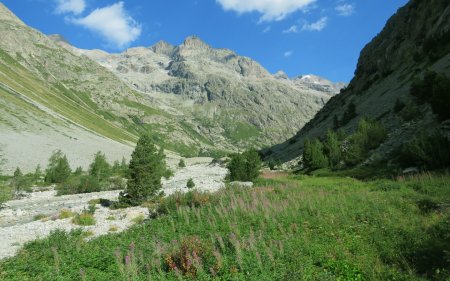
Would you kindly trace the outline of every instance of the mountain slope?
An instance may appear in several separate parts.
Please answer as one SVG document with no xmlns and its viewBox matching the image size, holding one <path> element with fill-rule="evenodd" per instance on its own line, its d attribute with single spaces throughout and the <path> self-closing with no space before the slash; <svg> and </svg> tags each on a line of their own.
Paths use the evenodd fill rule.
<svg viewBox="0 0 450 281">
<path fill-rule="evenodd" d="M 275 159 L 285 162 L 296 163 L 301 155 L 304 141 L 313 138 L 323 138 L 328 129 L 336 129 L 334 119 L 342 120 L 338 127 L 347 132 L 353 132 L 356 128 L 360 117 L 369 117 L 378 121 L 388 129 L 389 133 L 387 140 L 374 153 L 379 158 L 388 158 L 391 153 L 413 137 L 418 132 L 442 128 L 446 125 L 438 121 L 427 104 L 419 104 L 415 98 L 410 94 L 411 85 L 415 78 L 423 77 L 426 71 L 430 70 L 450 77 L 450 4 L 446 1 L 435 0 L 431 1 L 420 1 L 416 0 L 410 2 L 396 13 L 387 23 L 383 31 L 374 38 L 361 52 L 354 78 L 343 93 L 334 97 L 317 113 L 313 119 L 292 138 L 285 142 L 264 151 L 267 159 Z M 398 101 L 417 111 L 416 115 L 409 121 L 393 108 Z M 344 112 L 352 102 L 356 108 L 356 116 L 342 123 Z"/>
<path fill-rule="evenodd" d="M 10 173 L 17 165 L 28 171 L 38 164 L 44 165 L 53 150 L 62 149 L 72 161 L 73 166 L 87 166 L 96 150 L 102 150 L 114 160 L 128 155 L 138 136 L 144 132 L 150 133 L 157 144 L 184 156 L 217 155 L 251 146 L 261 147 L 275 143 L 292 135 L 308 121 L 336 91 L 331 85 L 317 88 L 317 81 L 311 86 L 300 81 L 282 78 L 272 75 L 256 62 L 248 58 L 239 56 L 230 50 L 212 48 L 196 37 L 188 37 L 180 47 L 161 42 L 149 48 L 132 48 L 120 54 L 111 54 L 98 50 L 90 51 L 77 49 L 59 36 L 47 36 L 26 25 L 4 6 L 0 4 L 0 92 L 2 99 L 0 103 L 0 152 L 8 161 L 6 168 Z"/>
<path fill-rule="evenodd" d="M 81 50 L 69 45 L 58 37 L 54 37 L 59 44 L 79 55 L 86 55 L 114 73 L 134 89 L 149 96 L 174 112 L 178 112 L 185 117 L 187 122 L 195 125 L 200 133 L 217 145 L 227 147 L 233 146 L 244 147 L 251 145 L 262 146 L 270 144 L 291 135 L 308 121 L 340 87 L 326 80 L 314 81 L 314 85 L 295 80 L 285 79 L 272 75 L 256 62 L 226 49 L 214 49 L 197 37 L 193 36 L 188 38 L 178 47 L 162 41 L 148 48 L 140 47 L 129 49 L 119 54 L 111 54 L 98 50 Z M 329 83 L 321 89 L 320 86 L 323 81 Z"/>
</svg>

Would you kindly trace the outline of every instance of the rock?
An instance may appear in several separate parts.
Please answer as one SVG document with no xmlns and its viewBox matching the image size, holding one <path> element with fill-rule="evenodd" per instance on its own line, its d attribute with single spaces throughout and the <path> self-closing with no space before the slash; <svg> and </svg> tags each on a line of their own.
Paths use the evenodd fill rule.
<svg viewBox="0 0 450 281">
<path fill-rule="evenodd" d="M 232 181 L 234 182 L 230 182 L 230 186 L 239 187 L 248 187 L 250 188 L 254 186 L 253 182 L 246 182 L 236 181 Z"/>
</svg>

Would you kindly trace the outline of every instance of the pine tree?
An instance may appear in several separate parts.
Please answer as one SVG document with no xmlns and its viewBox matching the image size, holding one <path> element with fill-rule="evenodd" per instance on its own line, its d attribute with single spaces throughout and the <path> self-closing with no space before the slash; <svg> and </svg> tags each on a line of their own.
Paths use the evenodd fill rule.
<svg viewBox="0 0 450 281">
<path fill-rule="evenodd" d="M 340 142 L 337 134 L 330 130 L 327 133 L 326 140 L 324 144 L 324 150 L 325 154 L 328 158 L 329 163 L 331 167 L 335 167 L 340 163 L 342 154 L 341 156 Z"/>
<path fill-rule="evenodd" d="M 125 193 L 120 195 L 120 200 L 128 204 L 135 205 L 139 204 L 157 194 L 161 187 L 161 178 L 166 170 L 165 156 L 161 148 L 158 152 L 149 135 L 143 135 L 139 140 L 132 154 L 129 167 L 128 184 Z"/>
<path fill-rule="evenodd" d="M 251 149 L 241 154 L 236 154 L 231 157 L 231 160 L 227 167 L 230 172 L 230 181 L 253 181 L 259 176 L 259 172 L 261 168 L 262 162 L 258 153 L 255 149 Z"/>
<path fill-rule="evenodd" d="M 324 153 L 323 152 L 323 144 L 319 141 L 321 140 L 315 139 L 311 144 L 311 158 L 310 169 L 313 170 L 324 168 L 328 166 L 328 160 Z"/>
<path fill-rule="evenodd" d="M 302 158 L 303 168 L 309 169 L 311 165 L 312 153 L 311 148 L 312 150 L 311 141 L 308 139 L 304 141 L 303 152 Z"/>
<path fill-rule="evenodd" d="M 71 173 L 71 169 L 66 156 L 60 150 L 56 150 L 49 159 L 49 163 L 46 172 L 45 181 L 48 183 L 62 183 L 67 180 Z"/>
<path fill-rule="evenodd" d="M 94 160 L 90 165 L 89 171 L 89 175 L 95 177 L 99 181 L 106 179 L 110 176 L 111 172 L 111 167 L 107 161 L 105 156 L 102 152 L 98 151 L 94 156 Z"/>
</svg>

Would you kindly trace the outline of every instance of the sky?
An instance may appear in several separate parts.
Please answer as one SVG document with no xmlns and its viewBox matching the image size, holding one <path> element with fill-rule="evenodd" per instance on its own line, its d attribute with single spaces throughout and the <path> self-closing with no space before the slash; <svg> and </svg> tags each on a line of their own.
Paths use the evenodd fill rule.
<svg viewBox="0 0 450 281">
<path fill-rule="evenodd" d="M 150 46 L 161 40 L 177 45 L 181 44 L 187 36 L 196 35 L 213 47 L 231 49 L 240 55 L 247 56 L 259 62 L 272 73 L 283 70 L 291 77 L 306 74 L 315 74 L 334 81 L 349 82 L 352 78 L 361 49 L 375 36 L 380 32 L 388 19 L 409 0 L 216 0 L 0 0 L 6 6 L 28 25 L 46 34 L 60 34 L 75 47 L 86 49 L 101 49 L 111 52 L 120 52 L 130 47 L 139 46 Z"/>
</svg>

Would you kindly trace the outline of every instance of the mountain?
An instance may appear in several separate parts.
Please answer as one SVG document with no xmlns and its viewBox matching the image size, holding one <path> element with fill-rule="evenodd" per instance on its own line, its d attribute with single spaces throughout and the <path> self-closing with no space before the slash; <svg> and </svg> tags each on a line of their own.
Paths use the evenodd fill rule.
<svg viewBox="0 0 450 281">
<path fill-rule="evenodd" d="M 96 150 L 103 150 L 113 161 L 129 155 L 138 136 L 144 132 L 150 133 L 157 144 L 184 156 L 217 155 L 251 146 L 260 147 L 278 142 L 292 135 L 316 113 L 331 96 L 328 92 L 299 87 L 291 80 L 282 81 L 272 75 L 255 61 L 224 49 L 214 49 L 196 37 L 189 37 L 179 46 L 173 46 L 162 41 L 150 47 L 131 48 L 120 54 L 110 54 L 100 50 L 82 50 L 70 45 L 62 36 L 53 35 L 47 36 L 28 26 L 0 3 L 0 100 L 0 157 L 8 160 L 4 168 L 10 173 L 17 165 L 28 172 L 38 164 L 45 166 L 48 158 L 53 150 L 60 149 L 67 154 L 73 168 L 80 165 L 86 168 Z"/>
<path fill-rule="evenodd" d="M 361 117 L 368 117 L 378 121 L 387 129 L 389 133 L 385 142 L 372 153 L 373 157 L 369 158 L 367 164 L 374 159 L 389 159 L 392 153 L 419 133 L 435 130 L 448 130 L 448 124 L 436 117 L 428 103 L 422 103 L 410 93 L 413 82 L 423 78 L 429 70 L 445 76 L 450 77 L 450 2 L 437 0 L 429 1 L 414 0 L 398 10 L 396 14 L 389 19 L 384 28 L 361 52 L 354 78 L 340 95 L 333 96 L 321 110 L 296 135 L 285 142 L 264 150 L 267 159 L 272 159 L 291 164 L 297 163 L 302 152 L 303 144 L 306 139 L 323 138 L 328 130 L 341 129 L 348 133 L 354 132 Z M 347 120 L 342 116 L 350 104 L 354 104 L 356 109 L 356 115 Z M 314 81 L 308 77 L 304 76 L 300 80 Z M 443 101 L 449 109 L 450 105 L 443 97 Z M 340 121 L 337 129 L 334 119 Z M 395 107 L 402 104 L 403 109 Z"/>
<path fill-rule="evenodd" d="M 332 95 L 339 92 L 339 86 L 319 77 L 314 81 L 302 83 L 302 81 L 283 79 L 271 74 L 258 63 L 249 58 L 240 56 L 230 50 L 213 48 L 196 36 L 190 36 L 178 47 L 162 41 L 150 47 L 141 47 L 131 48 L 119 54 L 111 54 L 97 50 L 81 50 L 68 45 L 59 39 L 59 44 L 78 55 L 87 56 L 112 72 L 133 89 L 150 97 L 164 105 L 164 109 L 184 116 L 200 133 L 215 144 L 226 148 L 254 146 L 264 146 L 291 135 L 311 118 Z"/>
</svg>

